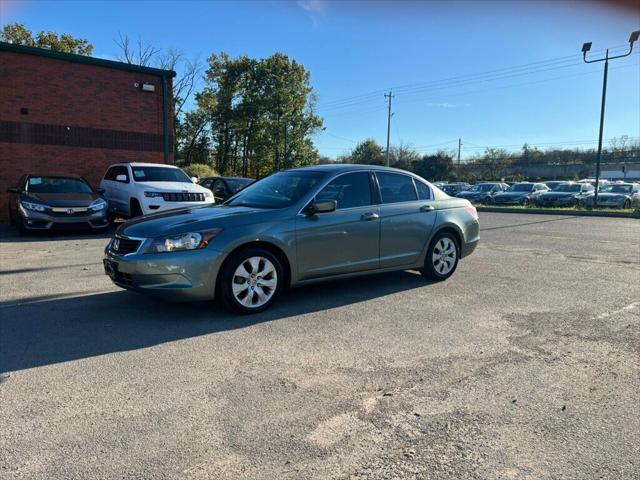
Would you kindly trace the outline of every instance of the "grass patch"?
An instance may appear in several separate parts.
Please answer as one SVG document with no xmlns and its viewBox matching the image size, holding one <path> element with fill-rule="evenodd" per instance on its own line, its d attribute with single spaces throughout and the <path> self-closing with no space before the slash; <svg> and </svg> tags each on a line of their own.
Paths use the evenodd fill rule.
<svg viewBox="0 0 640 480">
<path fill-rule="evenodd" d="M 541 207 L 531 206 L 509 205 L 502 206 L 498 205 L 475 205 L 478 210 L 487 209 L 493 209 L 497 208 L 502 209 L 509 209 L 527 211 L 545 210 L 546 211 L 573 212 L 591 212 L 614 213 L 632 214 L 639 213 L 639 211 L 632 209 L 597 208 L 591 209 L 571 207 Z"/>
</svg>

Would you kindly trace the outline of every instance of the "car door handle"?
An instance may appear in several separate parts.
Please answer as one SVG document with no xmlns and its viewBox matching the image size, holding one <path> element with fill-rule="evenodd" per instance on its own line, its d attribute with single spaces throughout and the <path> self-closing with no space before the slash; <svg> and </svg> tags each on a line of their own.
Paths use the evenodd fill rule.
<svg viewBox="0 0 640 480">
<path fill-rule="evenodd" d="M 422 205 L 420 209 L 421 212 L 430 212 L 435 210 L 435 207 L 432 205 Z"/>
<path fill-rule="evenodd" d="M 370 213 L 365 213 L 361 216 L 361 220 L 365 221 L 376 220 L 374 219 L 379 219 L 379 215 L 377 213 L 369 212 Z"/>
</svg>

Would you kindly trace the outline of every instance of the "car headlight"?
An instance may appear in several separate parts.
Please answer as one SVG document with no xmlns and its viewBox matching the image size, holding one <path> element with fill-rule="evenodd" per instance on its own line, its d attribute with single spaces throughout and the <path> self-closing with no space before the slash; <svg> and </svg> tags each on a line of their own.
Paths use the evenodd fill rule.
<svg viewBox="0 0 640 480">
<path fill-rule="evenodd" d="M 223 229 L 218 228 L 208 230 L 199 232 L 192 232 L 176 235 L 155 238 L 148 249 L 148 253 L 160 253 L 201 249 L 206 247 Z"/>
<path fill-rule="evenodd" d="M 164 195 L 160 192 L 150 191 L 145 191 L 144 193 L 145 197 L 152 198 L 162 197 Z"/>
<path fill-rule="evenodd" d="M 39 212 L 43 212 L 45 211 L 47 207 L 46 206 L 41 204 L 24 201 L 20 201 L 21 204 L 25 209 Z"/>
<path fill-rule="evenodd" d="M 205 199 L 206 198 L 211 198 L 213 197 L 213 193 L 211 191 L 208 191 L 204 192 Z"/>
<path fill-rule="evenodd" d="M 101 199 L 99 199 L 95 201 L 88 207 L 92 210 L 96 212 L 100 211 L 106 208 L 107 208 L 107 202 Z"/>
</svg>

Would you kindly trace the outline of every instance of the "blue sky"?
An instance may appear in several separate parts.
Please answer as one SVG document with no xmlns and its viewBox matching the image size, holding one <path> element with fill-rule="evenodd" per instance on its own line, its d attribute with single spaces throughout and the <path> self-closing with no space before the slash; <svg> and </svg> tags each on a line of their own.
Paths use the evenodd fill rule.
<svg viewBox="0 0 640 480">
<path fill-rule="evenodd" d="M 592 40 L 594 51 L 613 46 L 623 52 L 631 31 L 640 29 L 640 10 L 616 9 L 598 2 L 507 1 L 425 2 L 335 2 L 322 0 L 217 2 L 209 1 L 150 1 L 73 2 L 0 0 L 0 23 L 23 22 L 34 31 L 53 30 L 87 38 L 95 45 L 94 55 L 112 59 L 118 52 L 115 40 L 121 32 L 162 48 L 175 48 L 202 60 L 215 51 L 263 58 L 279 50 L 302 63 L 312 73 L 312 83 L 318 94 L 318 112 L 324 117 L 326 130 L 315 137 L 320 153 L 333 157 L 347 152 L 360 140 L 371 137 L 384 144 L 386 140 L 386 107 L 383 91 L 393 88 L 394 96 L 391 144 L 407 143 L 424 153 L 440 148 L 456 148 L 459 136 L 463 140 L 463 158 L 481 151 L 485 145 L 517 149 L 520 144 L 569 146 L 574 141 L 585 147 L 595 146 L 598 127 L 603 64 L 582 65 L 580 53 L 581 43 Z M 622 135 L 640 137 L 640 44 L 632 57 L 610 63 L 605 139 Z"/>
</svg>

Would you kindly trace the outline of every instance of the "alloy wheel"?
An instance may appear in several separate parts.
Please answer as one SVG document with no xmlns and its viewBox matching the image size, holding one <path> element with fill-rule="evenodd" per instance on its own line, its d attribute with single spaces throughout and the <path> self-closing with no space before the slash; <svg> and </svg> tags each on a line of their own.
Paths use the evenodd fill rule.
<svg viewBox="0 0 640 480">
<path fill-rule="evenodd" d="M 457 249 L 453 240 L 447 237 L 442 237 L 433 248 L 432 261 L 434 268 L 439 275 L 447 275 L 455 266 L 457 254 Z"/>
<path fill-rule="evenodd" d="M 272 298 L 276 291 L 278 283 L 278 278 L 277 271 L 273 263 L 267 258 L 260 256 L 252 256 L 243 261 L 236 269 L 232 278 L 232 293 L 238 303 L 247 308 L 258 308 L 264 305 Z"/>
</svg>

